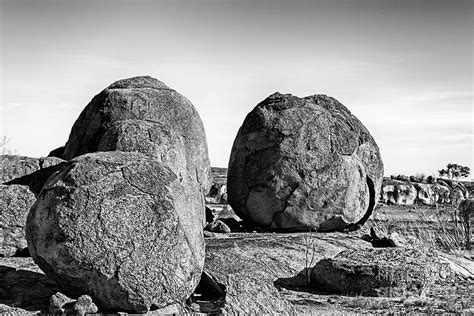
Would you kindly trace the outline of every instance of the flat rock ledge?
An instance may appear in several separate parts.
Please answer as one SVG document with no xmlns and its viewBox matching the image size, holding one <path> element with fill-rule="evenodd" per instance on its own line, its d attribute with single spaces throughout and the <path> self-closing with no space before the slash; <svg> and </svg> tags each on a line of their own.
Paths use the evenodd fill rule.
<svg viewBox="0 0 474 316">
<path fill-rule="evenodd" d="M 407 295 L 420 295 L 434 284 L 451 279 L 454 275 L 448 263 L 441 260 L 435 252 L 422 252 L 416 249 L 396 248 L 379 248 L 359 250 L 349 250 L 341 252 L 334 259 L 324 259 L 318 262 L 311 270 L 311 286 L 324 291 L 340 294 L 375 296 L 386 296 L 393 297 Z"/>
</svg>

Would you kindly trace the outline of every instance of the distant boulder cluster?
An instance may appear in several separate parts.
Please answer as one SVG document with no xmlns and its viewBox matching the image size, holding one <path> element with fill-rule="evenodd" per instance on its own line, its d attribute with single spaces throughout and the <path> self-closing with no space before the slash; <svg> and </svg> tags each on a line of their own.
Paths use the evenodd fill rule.
<svg viewBox="0 0 474 316">
<path fill-rule="evenodd" d="M 461 202 L 470 196 L 469 190 L 463 182 L 431 177 L 423 178 L 411 177 L 401 175 L 388 178 L 384 178 L 380 195 L 380 202 L 386 204 L 390 205 L 411 206 L 417 204 L 433 206 L 440 204 L 449 204 L 457 207 Z"/>
</svg>

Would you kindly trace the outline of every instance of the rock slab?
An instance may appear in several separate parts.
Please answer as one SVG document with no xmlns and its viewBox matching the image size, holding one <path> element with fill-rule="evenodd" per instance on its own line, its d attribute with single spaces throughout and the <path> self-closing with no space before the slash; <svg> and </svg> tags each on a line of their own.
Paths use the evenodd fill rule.
<svg viewBox="0 0 474 316">
<path fill-rule="evenodd" d="M 333 98 L 323 95 L 315 95 L 301 98 L 288 94 L 275 93 L 256 106 L 247 116 L 235 139 L 229 161 L 227 191 L 229 203 L 239 217 L 256 225 L 286 229 L 312 227 L 322 230 L 339 230 L 352 223 L 362 224 L 369 216 L 378 198 L 383 176 L 383 165 L 378 147 L 371 135 L 358 119 L 343 105 Z"/>
<path fill-rule="evenodd" d="M 332 259 L 324 259 L 318 262 L 311 270 L 311 285 L 320 290 L 341 294 L 375 296 L 387 296 L 394 297 L 407 294 L 419 295 L 425 290 L 429 289 L 430 284 L 448 279 L 453 275 L 448 263 L 441 261 L 435 253 L 421 252 L 415 249 L 401 248 L 376 248 L 356 251 L 350 250 L 342 252 Z"/>
<path fill-rule="evenodd" d="M 47 182 L 28 216 L 26 229 L 28 245 L 32 257 L 41 269 L 61 287 L 63 293 L 75 298 L 83 294 L 89 294 L 102 311 L 111 311 L 147 312 L 150 308 L 160 308 L 185 300 L 193 291 L 199 280 L 204 262 L 204 242 L 200 217 L 194 214 L 193 198 L 186 194 L 186 189 L 171 169 L 157 161 L 142 154 L 119 152 L 101 152 L 78 157 L 70 161 L 62 171 L 53 175 Z"/>
</svg>

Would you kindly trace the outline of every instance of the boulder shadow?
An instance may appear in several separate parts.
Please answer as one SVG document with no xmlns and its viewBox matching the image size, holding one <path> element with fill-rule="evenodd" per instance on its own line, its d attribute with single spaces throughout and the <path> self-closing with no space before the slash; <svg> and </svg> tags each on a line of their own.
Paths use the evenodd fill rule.
<svg viewBox="0 0 474 316">
<path fill-rule="evenodd" d="M 305 268 L 296 275 L 292 277 L 284 278 L 279 278 L 274 281 L 274 285 L 278 290 L 285 289 L 298 292 L 302 292 L 321 295 L 331 295 L 335 294 L 335 293 L 322 288 L 311 285 L 309 279 L 311 271 L 311 268 Z"/>
<path fill-rule="evenodd" d="M 226 295 L 226 289 L 225 285 L 221 284 L 207 272 L 203 271 L 200 281 L 195 290 L 188 303 L 194 303 L 198 304 L 200 308 L 200 312 L 205 313 L 211 315 L 221 315 L 223 307 L 225 309 Z"/>
<path fill-rule="evenodd" d="M 59 289 L 56 283 L 43 274 L 26 270 L 20 270 L 7 266 L 0 265 L 0 303 L 12 307 L 24 309 L 28 311 L 48 311 L 49 300 L 52 295 L 59 291 Z"/>
</svg>

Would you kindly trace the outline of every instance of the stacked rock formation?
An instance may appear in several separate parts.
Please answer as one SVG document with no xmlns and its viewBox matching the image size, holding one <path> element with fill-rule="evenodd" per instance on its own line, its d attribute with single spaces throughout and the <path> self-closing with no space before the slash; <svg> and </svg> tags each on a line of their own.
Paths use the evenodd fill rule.
<svg viewBox="0 0 474 316">
<path fill-rule="evenodd" d="M 204 224 L 204 192 L 209 191 L 210 169 L 205 132 L 197 111 L 187 99 L 161 82 L 150 77 L 136 77 L 115 82 L 92 99 L 75 122 L 66 145 L 51 152 L 54 156 L 69 160 L 63 169 L 49 178 L 29 214 L 27 222 L 27 241 L 32 257 L 45 273 L 59 284 L 64 292 L 73 296 L 90 294 L 101 310 L 142 312 L 182 302 L 192 293 L 200 277 L 204 262 L 204 242 L 202 229 Z"/>
<path fill-rule="evenodd" d="M 336 100 L 324 95 L 315 95 L 301 98 L 288 94 L 275 93 L 256 106 L 247 116 L 235 139 L 229 163 L 227 188 L 229 204 L 242 219 L 258 225 L 284 229 L 293 228 L 315 227 L 321 230 L 341 230 L 353 223 L 361 224 L 369 217 L 379 195 L 383 174 L 383 165 L 377 144 L 363 125 L 349 110 Z"/>
</svg>

